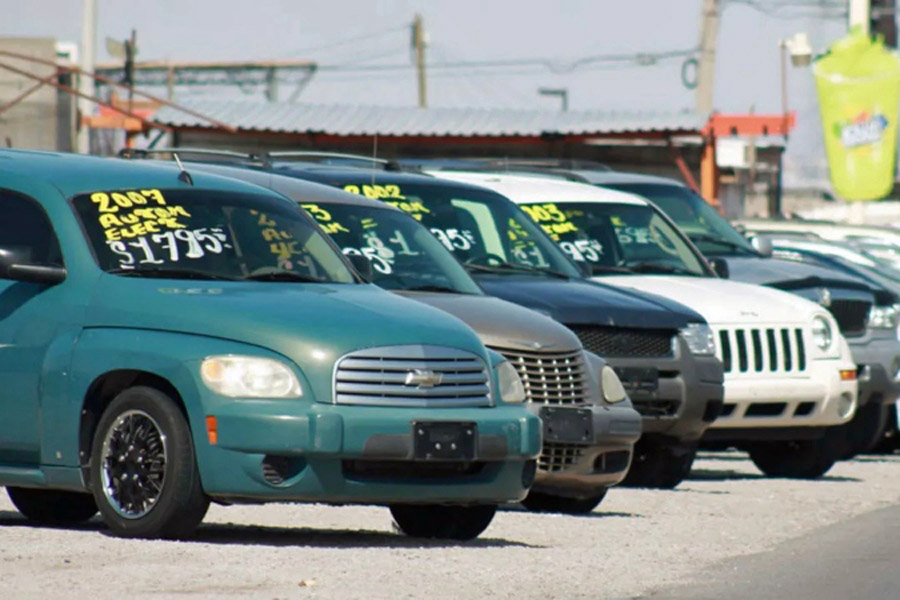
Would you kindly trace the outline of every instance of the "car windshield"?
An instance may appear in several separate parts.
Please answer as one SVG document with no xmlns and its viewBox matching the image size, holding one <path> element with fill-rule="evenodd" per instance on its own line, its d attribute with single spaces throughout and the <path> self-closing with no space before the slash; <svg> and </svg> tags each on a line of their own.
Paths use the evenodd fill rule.
<svg viewBox="0 0 900 600">
<path fill-rule="evenodd" d="M 373 268 L 373 282 L 386 289 L 416 291 L 439 291 L 480 295 L 480 290 L 465 270 L 429 231 L 408 215 L 389 208 L 330 203 L 326 204 L 305 203 L 301 206 L 310 213 L 337 244 L 345 255 L 363 255 L 369 259 Z"/>
<path fill-rule="evenodd" d="M 536 203 L 521 206 L 560 246 L 572 259 L 589 265 L 593 275 L 602 275 L 628 273 L 677 274 L 701 276 L 707 275 L 702 262 L 680 232 L 651 206 L 619 203 L 568 202 L 559 204 L 551 203 Z"/>
<path fill-rule="evenodd" d="M 438 240 L 472 271 L 504 274 L 521 273 L 568 278 L 582 277 L 566 256 L 523 211 L 503 196 L 487 190 L 468 189 L 436 183 L 423 184 L 385 185 L 344 185 L 343 190 L 381 200 L 402 210 L 427 227 Z"/>
<path fill-rule="evenodd" d="M 121 275 L 172 278 L 351 283 L 355 279 L 338 253 L 303 211 L 291 203 L 278 197 L 212 190 L 118 189 L 98 191 L 73 197 L 72 203 L 99 266 L 105 271 Z"/>
<path fill-rule="evenodd" d="M 669 184 L 618 183 L 614 184 L 603 184 L 604 187 L 637 194 L 649 199 L 670 218 L 685 233 L 704 255 L 713 256 L 758 254 L 746 239 L 738 232 L 704 200 L 689 189 L 682 186 Z"/>
</svg>

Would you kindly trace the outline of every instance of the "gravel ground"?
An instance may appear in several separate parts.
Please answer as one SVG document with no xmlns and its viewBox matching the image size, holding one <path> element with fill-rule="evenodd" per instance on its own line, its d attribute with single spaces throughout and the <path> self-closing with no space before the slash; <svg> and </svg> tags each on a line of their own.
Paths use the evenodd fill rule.
<svg viewBox="0 0 900 600">
<path fill-rule="evenodd" d="M 187 542 L 138 541 L 110 538 L 97 518 L 77 530 L 29 527 L 3 493 L 0 503 L 0 597 L 5 598 L 203 598 L 456 598 L 631 598 L 667 586 L 702 577 L 704 569 L 725 558 L 768 550 L 779 542 L 878 508 L 897 503 L 900 498 L 900 456 L 866 457 L 836 465 L 823 480 L 814 481 L 764 479 L 742 453 L 704 454 L 695 463 L 691 478 L 674 491 L 613 489 L 590 517 L 530 514 L 516 507 L 501 511 L 480 539 L 462 545 L 415 541 L 394 532 L 387 509 L 376 507 L 332 507 L 317 505 L 212 506 L 195 539 Z"/>
</svg>

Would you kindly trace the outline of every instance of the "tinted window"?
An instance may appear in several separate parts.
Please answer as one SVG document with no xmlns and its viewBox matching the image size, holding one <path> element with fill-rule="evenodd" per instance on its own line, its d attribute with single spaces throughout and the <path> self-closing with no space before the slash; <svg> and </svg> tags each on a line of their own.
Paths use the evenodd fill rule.
<svg viewBox="0 0 900 600">
<path fill-rule="evenodd" d="M 388 185 L 353 185 L 343 185 L 344 190 L 381 200 L 403 210 L 427 227 L 438 240 L 460 260 L 472 265 L 508 267 L 535 272 L 552 271 L 572 277 L 580 277 L 579 273 L 566 256 L 521 209 L 503 196 L 486 190 L 462 189 L 454 185 L 416 184 Z"/>
<path fill-rule="evenodd" d="M 757 254 L 749 242 L 706 202 L 690 190 L 679 185 L 630 183 L 628 184 L 605 184 L 601 186 L 641 195 L 650 200 L 680 227 L 705 255 L 721 255 L 737 253 L 748 254 Z"/>
<path fill-rule="evenodd" d="M 0 221 L 0 250 L 12 263 L 62 266 L 62 259 L 57 239 L 47 218 L 41 207 L 34 201 L 19 195 L 0 191 L 0 212 L 4 216 Z"/>
</svg>

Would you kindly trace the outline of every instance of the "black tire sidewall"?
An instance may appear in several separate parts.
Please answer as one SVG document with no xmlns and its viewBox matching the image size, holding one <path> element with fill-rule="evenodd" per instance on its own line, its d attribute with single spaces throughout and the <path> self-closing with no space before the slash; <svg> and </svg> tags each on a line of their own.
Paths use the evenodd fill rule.
<svg viewBox="0 0 900 600">
<path fill-rule="evenodd" d="M 183 537 L 190 534 L 191 525 L 186 517 L 188 513 L 195 512 L 198 494 L 202 497 L 190 429 L 188 424 L 178 405 L 165 393 L 150 387 L 137 386 L 124 390 L 110 404 L 104 412 L 98 424 L 92 443 L 90 478 L 92 491 L 100 513 L 106 523 L 115 534 L 128 537 Z M 154 507 L 144 516 L 134 519 L 124 517 L 116 512 L 105 496 L 101 477 L 101 462 L 103 441 L 113 423 L 122 414 L 131 410 L 143 411 L 153 419 L 166 439 L 166 471 L 162 490 Z"/>
</svg>

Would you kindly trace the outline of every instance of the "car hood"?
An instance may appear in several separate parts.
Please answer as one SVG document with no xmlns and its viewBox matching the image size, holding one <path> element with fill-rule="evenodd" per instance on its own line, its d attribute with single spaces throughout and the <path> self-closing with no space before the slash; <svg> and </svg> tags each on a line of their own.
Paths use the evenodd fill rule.
<svg viewBox="0 0 900 600">
<path fill-rule="evenodd" d="M 756 257 L 727 257 L 730 278 L 736 280 L 786 289 L 794 287 L 807 281 L 812 285 L 828 285 L 836 287 L 845 287 L 849 289 L 872 290 L 870 286 L 863 280 L 852 276 L 816 266 L 772 258 Z"/>
<path fill-rule="evenodd" d="M 562 280 L 528 276 L 479 274 L 474 276 L 486 293 L 541 312 L 564 324 L 611 326 L 662 329 L 679 329 L 691 322 L 705 322 L 700 314 L 670 299 L 655 295 L 582 280 Z"/>
<path fill-rule="evenodd" d="M 395 291 L 399 295 L 419 301 L 452 314 L 474 329 L 485 345 L 498 349 L 530 351 L 573 352 L 581 349 L 581 343 L 571 331 L 559 323 L 540 313 L 495 297 L 467 294 Z"/>
<path fill-rule="evenodd" d="M 266 348 L 292 360 L 305 371 L 311 368 L 330 379 L 334 361 L 343 354 L 368 347 L 411 344 L 434 344 L 466 350 L 488 360 L 485 350 L 475 333 L 455 317 L 433 308 L 389 293 L 373 285 L 361 284 L 314 284 L 310 283 L 190 281 L 153 279 L 102 275 L 96 287 L 96 292 L 87 311 L 86 326 L 150 329 L 219 338 Z"/>
<path fill-rule="evenodd" d="M 698 311 L 712 325 L 797 323 L 806 321 L 819 307 L 809 301 L 792 294 L 764 286 L 720 279 L 714 277 L 656 276 L 624 275 L 624 276 L 603 276 L 604 282 L 650 292 L 664 293 L 668 297 Z"/>
</svg>

